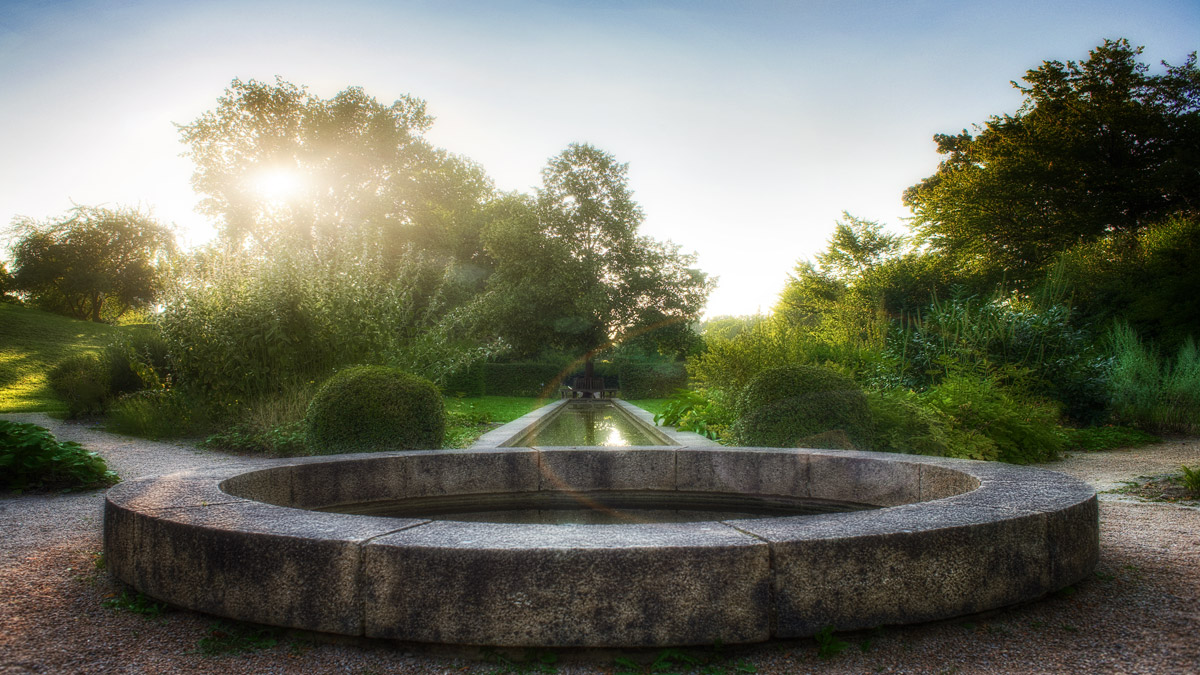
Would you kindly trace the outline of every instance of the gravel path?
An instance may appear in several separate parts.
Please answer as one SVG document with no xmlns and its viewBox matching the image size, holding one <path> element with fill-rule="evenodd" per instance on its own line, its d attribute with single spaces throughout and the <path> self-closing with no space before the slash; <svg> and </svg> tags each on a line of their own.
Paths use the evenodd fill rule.
<svg viewBox="0 0 1200 675">
<path fill-rule="evenodd" d="M 677 658 L 669 672 L 758 673 L 1198 673 L 1200 667 L 1200 508 L 1137 501 L 1127 496 L 1101 492 L 1101 557 L 1096 575 L 1071 589 L 1040 601 L 979 616 L 837 636 L 849 644 L 841 654 L 820 659 L 814 640 L 775 641 L 743 648 L 682 650 L 678 653 L 562 650 L 540 655 L 559 659 L 545 670 L 563 673 L 632 672 L 618 658 L 644 664 L 638 672 L 650 672 L 650 663 L 661 656 Z M 154 619 L 101 606 L 119 590 L 95 562 L 101 547 L 101 491 L 80 494 L 0 496 L 0 675 L 35 673 L 351 673 L 356 674 L 537 672 L 535 655 L 353 640 L 315 641 L 311 635 L 278 633 L 274 646 L 231 655 L 209 656 L 200 653 L 201 641 L 212 633 L 216 619 L 188 611 L 170 611 Z M 123 479 L 247 460 L 175 444 L 130 439 L 34 414 L 4 416 L 49 427 L 60 439 L 77 441 L 102 454 Z M 1179 464 L 1200 465 L 1200 439 L 1170 441 L 1138 450 L 1078 454 L 1045 467 L 1081 478 L 1106 491 L 1136 477 L 1177 471 Z M 700 659 L 702 665 L 679 665 L 682 658 Z M 236 631 L 222 623 L 217 631 Z"/>
</svg>

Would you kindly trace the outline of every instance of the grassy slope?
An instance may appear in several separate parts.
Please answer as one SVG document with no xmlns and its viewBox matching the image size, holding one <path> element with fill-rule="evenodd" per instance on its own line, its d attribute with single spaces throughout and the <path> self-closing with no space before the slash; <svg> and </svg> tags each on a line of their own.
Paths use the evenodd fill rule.
<svg viewBox="0 0 1200 675">
<path fill-rule="evenodd" d="M 97 351 L 124 329 L 118 327 L 77 320 L 38 310 L 0 302 L 0 412 L 56 411 L 65 410 L 65 405 L 58 400 L 47 386 L 46 374 L 55 364 L 69 355 L 83 351 Z"/>
</svg>

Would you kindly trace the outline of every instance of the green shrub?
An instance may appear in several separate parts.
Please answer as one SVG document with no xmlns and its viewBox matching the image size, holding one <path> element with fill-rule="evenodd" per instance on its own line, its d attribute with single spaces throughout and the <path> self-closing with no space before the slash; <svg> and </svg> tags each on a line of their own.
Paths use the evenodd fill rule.
<svg viewBox="0 0 1200 675">
<path fill-rule="evenodd" d="M 202 447 L 213 448 L 242 453 L 260 453 L 288 457 L 309 454 L 306 429 L 303 420 L 278 424 L 262 431 L 248 424 L 237 424 L 208 437 L 201 443 Z"/>
<path fill-rule="evenodd" d="M 557 396 L 557 389 L 566 379 L 563 364 L 540 362 L 518 362 L 514 363 L 483 363 L 484 390 L 487 395 L 500 396 L 538 397 Z"/>
<path fill-rule="evenodd" d="M 239 452 L 262 453 L 280 456 L 292 456 L 309 454 L 304 419 L 316 389 L 311 383 L 303 382 L 281 386 L 279 390 L 252 400 L 243 405 L 227 409 L 224 423 L 218 433 L 209 436 L 204 442 L 204 446 Z"/>
<path fill-rule="evenodd" d="M 793 365 L 764 370 L 749 383 L 738 400 L 736 408 L 738 418 L 730 430 L 733 443 L 750 446 L 793 447 L 804 445 L 826 447 L 863 447 L 869 443 L 871 432 L 870 413 L 864 393 L 852 380 L 826 368 Z"/>
<path fill-rule="evenodd" d="M 11 489 L 22 490 L 34 488 L 77 489 L 109 486 L 119 481 L 117 475 L 108 469 L 105 460 L 95 453 L 84 450 L 77 442 L 58 442 L 50 431 L 37 425 L 0 420 L 0 485 Z"/>
<path fill-rule="evenodd" d="M 836 368 L 839 372 L 858 373 L 875 367 L 880 355 L 862 345 L 840 342 L 832 342 L 813 334 L 802 325 L 789 325 L 784 319 L 773 318 L 754 325 L 731 339 L 711 338 L 705 341 L 706 347 L 704 352 L 688 360 L 687 371 L 705 390 L 722 390 L 734 400 L 754 377 L 765 370 L 786 365 L 812 365 Z"/>
<path fill-rule="evenodd" d="M 871 449 L 880 451 L 939 456 L 949 456 L 954 454 L 951 448 L 950 434 L 946 428 L 946 418 L 936 410 L 924 404 L 918 395 L 908 389 L 893 389 L 880 392 L 871 392 L 866 396 L 874 425 L 874 435 Z"/>
<path fill-rule="evenodd" d="M 1192 433 L 1200 428 L 1200 352 L 1191 336 L 1184 340 L 1174 360 L 1165 359 L 1144 344 L 1127 324 L 1117 324 L 1109 335 L 1114 356 L 1110 365 L 1109 383 L 1114 416 L 1121 422 L 1152 431 Z"/>
<path fill-rule="evenodd" d="M 443 390 L 445 394 L 478 397 L 486 395 L 485 364 L 480 361 L 449 375 L 443 380 Z"/>
<path fill-rule="evenodd" d="M 950 456 L 1022 464 L 1054 460 L 1066 446 L 1066 436 L 1057 424 L 1058 412 L 1054 406 L 1038 400 L 1018 398 L 987 378 L 954 373 L 919 397 L 924 404 L 946 416 Z"/>
<path fill-rule="evenodd" d="M 202 393 L 207 401 L 236 408 L 297 382 L 322 381 L 338 368 L 357 363 L 384 364 L 439 381 L 490 355 L 498 345 L 473 338 L 472 325 L 477 307 L 469 300 L 470 284 L 455 266 L 410 253 L 388 261 L 352 249 L 318 258 L 303 250 L 264 258 L 223 254 L 200 260 L 166 292 L 164 311 L 155 319 L 171 355 L 179 384 Z"/>
<path fill-rule="evenodd" d="M 168 438 L 180 438 L 199 435 L 209 427 L 211 419 L 207 406 L 177 389 L 153 389 L 140 391 L 120 397 L 110 406 L 105 424 L 105 430 L 154 440 Z"/>
<path fill-rule="evenodd" d="M 1094 349 L 1092 334 L 1078 326 L 1069 306 L 1057 300 L 1054 286 L 1033 298 L 996 291 L 990 298 L 956 297 L 946 300 L 934 299 L 925 312 L 890 332 L 887 342 L 888 352 L 900 366 L 904 386 L 926 389 L 951 373 L 984 372 L 1003 377 L 1006 383 L 1038 397 L 1046 397 L 1061 402 L 1069 419 L 1086 424 L 1102 422 L 1107 412 L 1104 358 Z"/>
<path fill-rule="evenodd" d="M 660 398 L 670 396 L 675 392 L 686 387 L 688 380 L 688 373 L 683 363 L 667 361 L 656 362 L 624 362 L 619 364 L 617 370 L 622 398 Z"/>
<path fill-rule="evenodd" d="M 1191 335 L 1200 335 L 1200 295 L 1195 292 L 1200 286 L 1200 217 L 1193 209 L 1191 214 L 1174 216 L 1157 223 L 1149 223 L 1133 232 L 1115 231 L 1093 241 L 1075 246 L 1062 255 L 1064 275 L 1072 284 L 1074 305 L 1090 317 L 1096 325 L 1107 325 L 1115 319 L 1128 322 L 1138 335 L 1151 339 L 1169 351 L 1174 351 Z"/>
<path fill-rule="evenodd" d="M 1139 429 L 1128 427 L 1107 425 L 1100 427 L 1091 427 L 1066 430 L 1068 441 L 1068 450 L 1096 451 L 1113 449 L 1138 447 L 1150 444 L 1161 442 L 1160 438 Z"/>
<path fill-rule="evenodd" d="M 311 449 L 318 454 L 387 450 L 434 449 L 441 447 L 446 429 L 446 412 L 441 396 L 432 382 L 391 368 L 376 366 L 357 366 L 338 372 L 323 384 L 312 399 L 305 418 L 306 430 Z"/>
<path fill-rule="evenodd" d="M 111 395 L 118 396 L 146 389 L 162 388 L 170 378 L 171 371 L 169 361 L 167 344 L 156 330 L 148 326 L 138 326 L 120 339 L 110 343 L 104 350 L 103 360 L 108 369 Z"/>
<path fill-rule="evenodd" d="M 88 414 L 98 414 L 103 412 L 111 395 L 109 368 L 99 357 L 88 352 L 71 356 L 58 363 L 49 373 L 48 380 L 51 388 L 57 396 L 67 403 L 69 416 L 73 418 Z"/>
</svg>

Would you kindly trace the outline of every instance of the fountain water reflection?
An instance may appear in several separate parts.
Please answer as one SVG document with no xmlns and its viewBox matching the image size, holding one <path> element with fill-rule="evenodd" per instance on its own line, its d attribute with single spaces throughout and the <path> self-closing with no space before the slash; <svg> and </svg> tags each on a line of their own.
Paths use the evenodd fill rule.
<svg viewBox="0 0 1200 675">
<path fill-rule="evenodd" d="M 570 402 L 550 420 L 520 442 L 523 447 L 576 446 L 597 446 L 610 447 L 633 446 L 655 446 L 663 443 L 641 429 L 639 424 L 627 417 L 619 408 L 607 402 Z"/>
</svg>

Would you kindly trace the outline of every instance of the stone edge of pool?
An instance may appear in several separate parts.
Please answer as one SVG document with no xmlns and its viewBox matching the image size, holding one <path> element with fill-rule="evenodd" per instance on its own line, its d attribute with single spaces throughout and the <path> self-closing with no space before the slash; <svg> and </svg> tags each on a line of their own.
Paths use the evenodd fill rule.
<svg viewBox="0 0 1200 675">
<path fill-rule="evenodd" d="M 523 448 L 399 452 L 263 461 L 251 466 L 189 471 L 129 481 L 110 489 L 104 508 L 106 564 L 118 579 L 159 600 L 228 618 L 315 631 L 408 641 L 505 646 L 655 646 L 749 642 L 811 635 L 828 626 L 840 631 L 948 618 L 1032 600 L 1088 577 L 1098 559 L 1098 515 L 1095 491 L 1081 481 L 1045 470 L 962 460 L 868 452 L 678 446 L 639 448 Z M 601 488 L 698 490 L 868 501 L 882 506 L 881 510 L 805 516 L 689 523 L 570 526 L 474 523 L 346 515 L 305 510 L 365 497 Z"/>
</svg>

